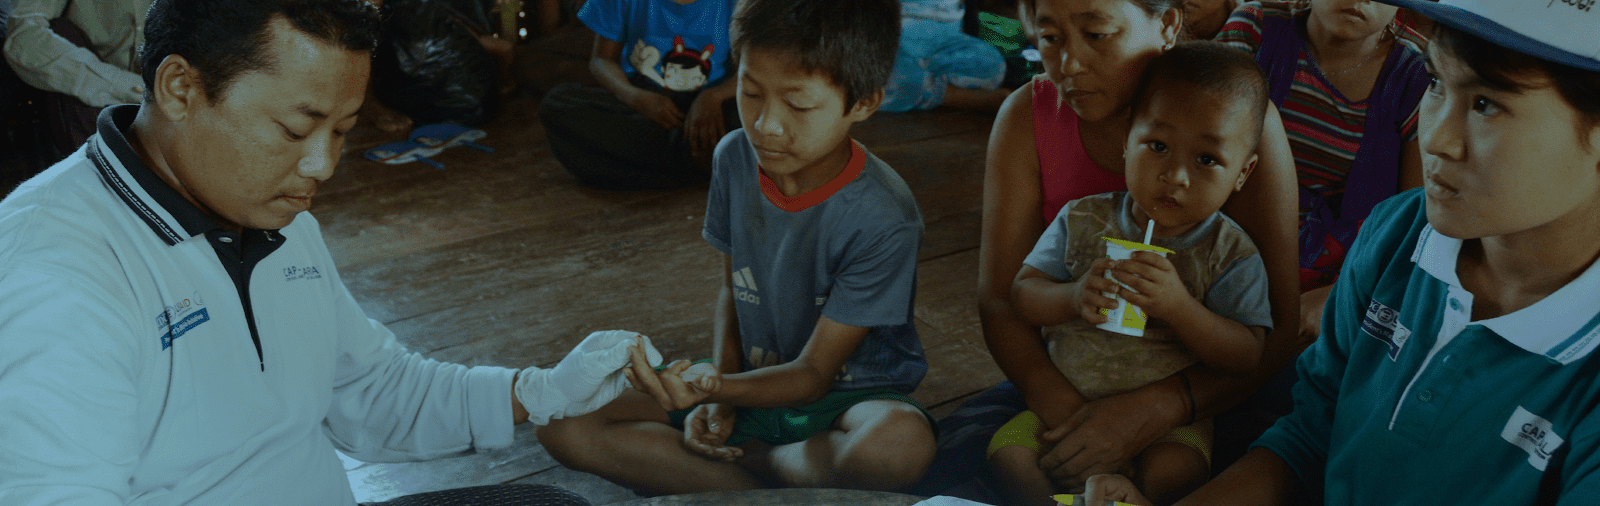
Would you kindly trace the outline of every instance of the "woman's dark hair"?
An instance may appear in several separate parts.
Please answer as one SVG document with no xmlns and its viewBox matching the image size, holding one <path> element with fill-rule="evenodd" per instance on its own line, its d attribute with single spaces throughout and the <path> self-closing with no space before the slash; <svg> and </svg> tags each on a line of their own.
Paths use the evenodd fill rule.
<svg viewBox="0 0 1600 506">
<path fill-rule="evenodd" d="M 140 56 L 147 99 L 152 96 L 155 85 L 155 74 L 162 61 L 169 55 L 182 55 L 198 73 L 200 83 L 211 105 L 219 103 L 230 85 L 241 73 L 271 69 L 278 63 L 265 50 L 269 34 L 267 27 L 270 20 L 280 16 L 302 33 L 350 51 L 369 52 L 375 48 L 381 28 L 381 19 L 377 9 L 363 0 L 158 0 L 151 4 L 146 17 L 145 40 Z"/>
<path fill-rule="evenodd" d="M 1126 0 L 1140 7 L 1148 14 L 1153 17 L 1159 16 L 1170 10 L 1179 9 L 1181 4 L 1180 0 Z M 1038 0 L 1018 0 L 1019 14 L 1026 12 L 1029 13 L 1036 11 L 1036 5 Z"/>
<path fill-rule="evenodd" d="M 743 58 L 752 49 L 773 51 L 790 56 L 801 70 L 823 74 L 844 91 L 846 114 L 857 102 L 886 87 L 895 64 L 900 34 L 900 5 L 898 0 L 745 0 L 735 15 L 730 32 L 733 58 Z"/>
<path fill-rule="evenodd" d="M 1563 99 L 1577 111 L 1579 132 L 1585 132 L 1600 126 L 1600 71 L 1586 70 L 1545 60 L 1497 45 L 1476 36 L 1438 22 L 1431 37 L 1433 50 L 1449 53 L 1464 63 L 1493 89 L 1504 92 L 1520 92 L 1528 89 L 1541 77 L 1547 78 Z M 1584 148 L 1590 148 L 1587 135 L 1579 135 Z"/>
</svg>

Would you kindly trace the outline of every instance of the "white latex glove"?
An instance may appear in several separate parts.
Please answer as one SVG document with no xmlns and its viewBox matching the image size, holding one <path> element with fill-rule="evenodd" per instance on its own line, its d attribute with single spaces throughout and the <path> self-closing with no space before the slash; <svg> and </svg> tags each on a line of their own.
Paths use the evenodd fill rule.
<svg viewBox="0 0 1600 506">
<path fill-rule="evenodd" d="M 646 354 L 654 367 L 661 362 L 661 354 L 649 342 L 647 337 L 633 332 L 615 330 L 592 333 L 551 370 L 531 367 L 520 372 L 514 387 L 514 393 L 529 414 L 529 421 L 541 425 L 548 424 L 550 420 L 587 414 L 614 400 L 628 385 L 621 370 L 630 364 L 628 349 L 640 340 L 644 345 Z"/>
</svg>

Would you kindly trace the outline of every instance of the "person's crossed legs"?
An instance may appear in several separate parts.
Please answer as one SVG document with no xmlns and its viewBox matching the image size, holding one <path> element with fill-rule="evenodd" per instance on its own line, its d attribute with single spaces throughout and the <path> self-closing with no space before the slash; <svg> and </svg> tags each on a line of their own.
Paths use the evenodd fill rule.
<svg viewBox="0 0 1600 506">
<path fill-rule="evenodd" d="M 707 458 L 684 447 L 682 429 L 672 427 L 669 414 L 647 395 L 630 391 L 600 410 L 587 416 L 553 421 L 537 431 L 540 441 L 557 461 L 570 468 L 592 473 L 645 494 L 656 495 L 785 486 L 898 490 L 917 482 L 934 456 L 934 434 L 926 415 L 916 406 L 896 400 L 875 399 L 855 403 L 831 422 L 830 428 L 797 442 L 774 446 L 756 439 L 739 444 L 745 454 L 733 463 Z"/>
</svg>

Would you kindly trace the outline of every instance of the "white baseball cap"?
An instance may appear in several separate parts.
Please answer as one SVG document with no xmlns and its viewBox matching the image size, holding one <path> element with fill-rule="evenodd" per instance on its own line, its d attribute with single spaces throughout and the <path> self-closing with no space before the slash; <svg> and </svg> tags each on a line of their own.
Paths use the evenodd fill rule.
<svg viewBox="0 0 1600 506">
<path fill-rule="evenodd" d="M 1600 0 L 1444 0 L 1436 2 L 1428 0 L 1375 0 L 1416 11 L 1438 22 L 1472 34 L 1497 45 L 1549 61 L 1591 71 L 1600 71 Z"/>
</svg>

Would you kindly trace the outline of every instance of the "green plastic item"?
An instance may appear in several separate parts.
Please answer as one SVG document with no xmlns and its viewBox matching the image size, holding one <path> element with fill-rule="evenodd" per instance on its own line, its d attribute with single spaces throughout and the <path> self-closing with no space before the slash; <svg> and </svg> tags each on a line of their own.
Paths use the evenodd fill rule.
<svg viewBox="0 0 1600 506">
<path fill-rule="evenodd" d="M 1020 21 L 991 13 L 987 12 L 979 12 L 978 16 L 980 24 L 978 37 L 999 49 L 1003 56 L 1010 57 L 1019 55 L 1028 42 L 1021 25 Z"/>
</svg>

